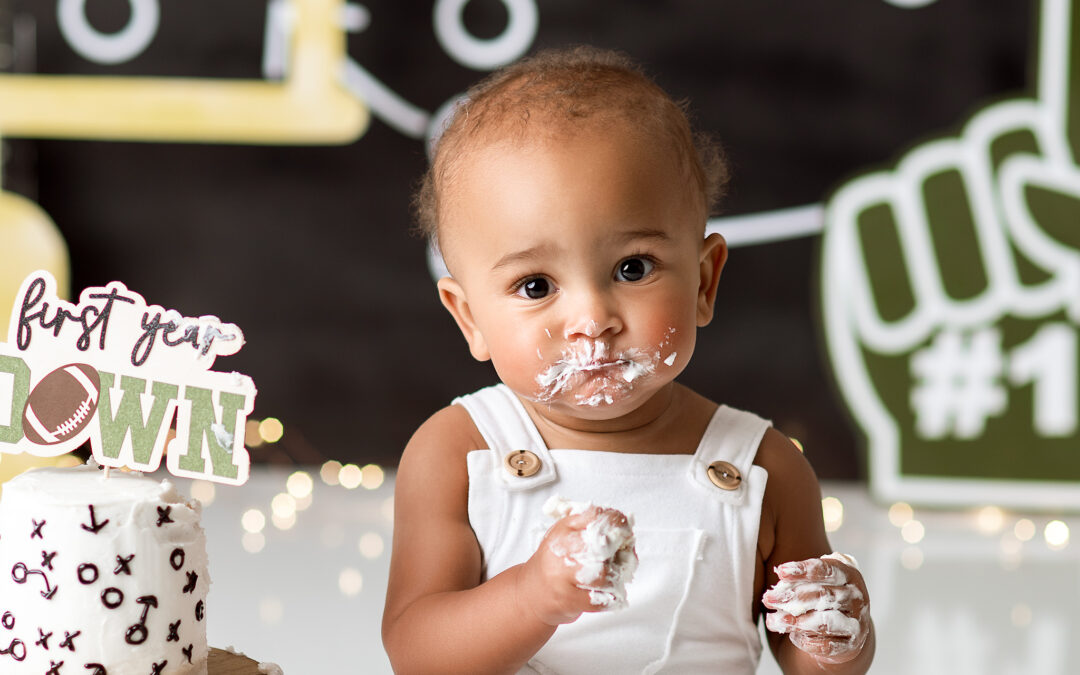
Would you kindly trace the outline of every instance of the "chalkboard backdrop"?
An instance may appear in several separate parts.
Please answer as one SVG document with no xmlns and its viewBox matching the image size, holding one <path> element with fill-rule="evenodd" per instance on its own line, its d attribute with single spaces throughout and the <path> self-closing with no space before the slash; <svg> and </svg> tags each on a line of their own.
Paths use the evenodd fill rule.
<svg viewBox="0 0 1080 675">
<path fill-rule="evenodd" d="M 460 8 L 459 36 L 477 46 L 505 37 L 516 20 L 517 42 L 504 42 L 504 53 L 581 43 L 617 48 L 631 54 L 675 97 L 689 99 L 695 124 L 720 138 L 734 166 L 734 179 L 721 216 L 740 216 L 822 203 L 839 183 L 854 174 L 891 163 L 906 149 L 928 136 L 954 130 L 981 104 L 1031 89 L 1030 59 L 1037 9 L 1033 3 L 960 0 L 637 1 L 477 0 L 462 3 L 373 0 L 346 6 L 348 66 L 342 72 L 350 90 L 372 92 L 373 81 L 385 89 L 365 132 L 353 141 L 330 145 L 5 138 L 4 188 L 36 201 L 58 225 L 70 248 L 73 289 L 121 279 L 128 287 L 187 316 L 214 314 L 243 328 L 249 344 L 217 367 L 249 373 L 260 390 L 253 417 L 278 416 L 287 430 L 281 443 L 252 451 L 255 461 L 350 461 L 394 464 L 416 425 L 455 396 L 495 381 L 489 365 L 473 363 L 456 328 L 438 302 L 423 242 L 410 234 L 409 194 L 427 162 L 422 137 L 430 116 L 491 67 L 468 61 L 468 50 L 447 40 L 435 14 Z M 712 399 L 755 411 L 801 441 L 821 478 L 856 479 L 866 474 L 862 442 L 835 389 L 817 317 L 817 235 L 733 248 L 720 288 L 716 320 L 703 333 L 683 381 Z M 273 41 L 277 2 L 203 0 L 0 1 L 0 31 L 16 48 L 5 70 L 18 73 L 266 80 L 281 76 Z M 62 7 L 74 4 L 90 34 L 114 35 L 135 24 L 135 13 L 159 9 L 155 31 L 107 63 L 60 24 Z"/>
</svg>

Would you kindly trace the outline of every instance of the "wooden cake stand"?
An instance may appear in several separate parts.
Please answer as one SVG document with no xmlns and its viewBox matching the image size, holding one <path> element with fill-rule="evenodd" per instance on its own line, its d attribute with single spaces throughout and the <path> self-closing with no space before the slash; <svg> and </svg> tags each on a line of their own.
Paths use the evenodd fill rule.
<svg viewBox="0 0 1080 675">
<path fill-rule="evenodd" d="M 262 675 L 258 668 L 258 663 L 245 655 L 233 653 L 222 649 L 210 648 L 208 659 L 208 669 L 209 675 Z"/>
</svg>

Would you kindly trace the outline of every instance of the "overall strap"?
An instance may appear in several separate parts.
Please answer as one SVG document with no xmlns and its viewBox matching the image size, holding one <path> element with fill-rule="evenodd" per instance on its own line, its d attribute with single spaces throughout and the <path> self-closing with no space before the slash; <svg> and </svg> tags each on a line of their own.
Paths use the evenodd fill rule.
<svg viewBox="0 0 1080 675">
<path fill-rule="evenodd" d="M 452 403 L 463 405 L 490 449 L 494 472 L 501 477 L 501 485 L 512 491 L 528 490 L 554 481 L 557 476 L 554 463 L 544 441 L 521 403 L 509 388 L 501 383 L 455 399 Z"/>
<path fill-rule="evenodd" d="M 706 430 L 690 465 L 689 476 L 692 483 L 707 491 L 719 500 L 736 506 L 745 502 L 750 481 L 764 475 L 761 471 L 752 476 L 751 470 L 760 442 L 771 423 L 751 413 L 721 405 L 716 411 Z"/>
</svg>

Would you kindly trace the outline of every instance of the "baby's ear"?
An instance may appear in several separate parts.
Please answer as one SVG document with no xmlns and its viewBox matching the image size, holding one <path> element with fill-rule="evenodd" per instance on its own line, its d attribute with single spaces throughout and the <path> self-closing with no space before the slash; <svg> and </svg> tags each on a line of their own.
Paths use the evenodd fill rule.
<svg viewBox="0 0 1080 675">
<path fill-rule="evenodd" d="M 479 361 L 486 361 L 491 358 L 486 343 L 473 318 L 469 304 L 464 291 L 459 283 L 451 277 L 442 277 L 437 284 L 441 302 L 453 317 L 467 342 L 472 356 Z"/>
<path fill-rule="evenodd" d="M 727 258 L 727 245 L 721 234 L 713 233 L 706 237 L 701 254 L 699 266 L 699 284 L 697 304 L 697 325 L 701 327 L 706 325 L 712 320 L 718 285 L 722 270 Z"/>
</svg>

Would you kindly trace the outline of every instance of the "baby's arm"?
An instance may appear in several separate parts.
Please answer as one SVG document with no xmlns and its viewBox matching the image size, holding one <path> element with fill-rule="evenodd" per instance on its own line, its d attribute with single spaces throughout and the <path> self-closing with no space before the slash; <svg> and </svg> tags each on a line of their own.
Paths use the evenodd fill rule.
<svg viewBox="0 0 1080 675">
<path fill-rule="evenodd" d="M 584 611 L 594 611 L 588 591 L 576 587 L 575 570 L 551 551 L 551 542 L 560 542 L 565 550 L 575 530 L 584 528 L 591 515 L 583 514 L 562 519 L 551 528 L 537 552 L 525 563 L 512 567 L 481 585 L 481 552 L 469 523 L 467 510 L 468 478 L 465 456 L 470 449 L 484 446 L 464 409 L 454 405 L 436 414 L 417 430 L 403 454 L 396 477 L 394 537 L 389 583 L 383 621 L 383 640 L 395 672 L 488 673 L 515 672 L 548 641 L 558 624 L 573 621 Z"/>
<path fill-rule="evenodd" d="M 862 674 L 868 671 L 875 649 L 873 626 L 869 612 L 869 596 L 862 576 L 849 559 L 831 555 L 822 517 L 820 488 L 810 465 L 798 450 L 781 433 L 771 430 L 762 442 L 757 461 L 769 471 L 765 502 L 773 527 L 772 548 L 764 560 L 766 583 L 772 587 L 763 597 L 764 607 L 778 611 L 766 616 L 770 647 L 785 674 L 813 673 Z"/>
</svg>

